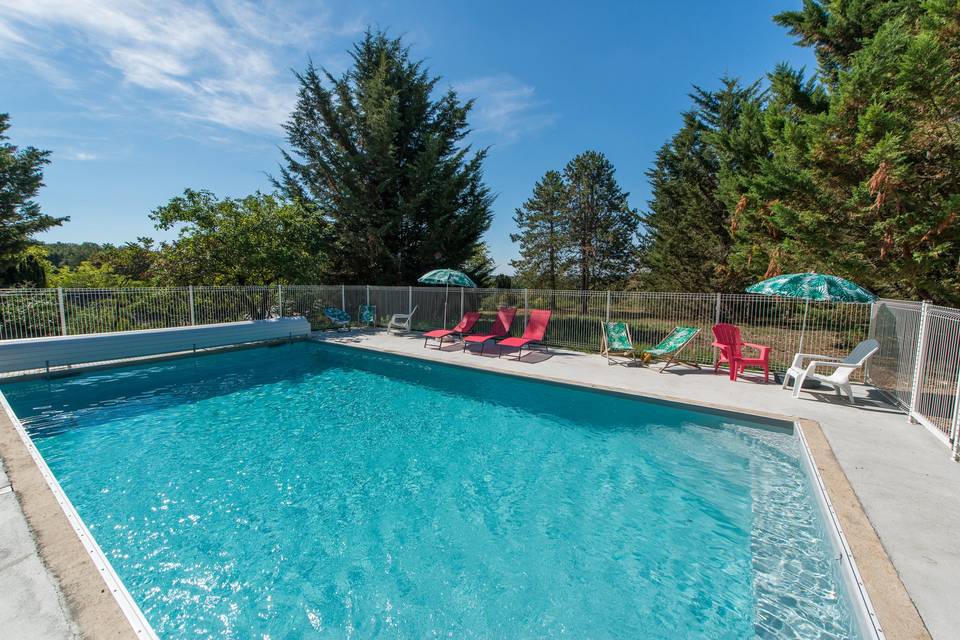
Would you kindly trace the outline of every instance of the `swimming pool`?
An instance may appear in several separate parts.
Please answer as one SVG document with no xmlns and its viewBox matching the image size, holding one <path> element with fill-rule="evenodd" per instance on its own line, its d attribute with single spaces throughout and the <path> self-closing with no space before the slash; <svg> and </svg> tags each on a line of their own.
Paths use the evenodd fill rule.
<svg viewBox="0 0 960 640">
<path fill-rule="evenodd" d="M 302 342 L 88 373 L 68 378 L 7 384 L 1 388 L 54 474 L 160 637 L 550 637 L 861 638 L 854 602 L 846 587 L 804 463 L 801 443 L 791 430 L 667 404 L 332 346 Z"/>
</svg>

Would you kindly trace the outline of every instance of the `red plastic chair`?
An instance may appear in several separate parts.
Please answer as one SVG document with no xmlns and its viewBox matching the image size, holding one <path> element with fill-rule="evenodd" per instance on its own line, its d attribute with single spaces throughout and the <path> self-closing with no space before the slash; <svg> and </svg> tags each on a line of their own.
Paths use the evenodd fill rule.
<svg viewBox="0 0 960 640">
<path fill-rule="evenodd" d="M 742 342 L 740 331 L 736 325 L 722 323 L 714 325 L 713 330 L 715 340 L 712 346 L 719 348 L 720 352 L 715 368 L 715 374 L 721 365 L 726 363 L 730 371 L 730 379 L 735 381 L 739 374 L 743 373 L 746 367 L 762 368 L 764 372 L 764 383 L 769 380 L 769 356 L 771 347 L 753 343 Z M 743 346 L 759 351 L 759 356 L 747 356 L 743 354 Z"/>
</svg>

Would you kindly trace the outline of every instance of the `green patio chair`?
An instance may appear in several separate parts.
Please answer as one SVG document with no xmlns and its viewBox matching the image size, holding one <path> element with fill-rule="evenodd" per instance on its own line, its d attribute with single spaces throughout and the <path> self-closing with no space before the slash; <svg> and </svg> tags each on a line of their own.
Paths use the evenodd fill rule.
<svg viewBox="0 0 960 640">
<path fill-rule="evenodd" d="M 360 305 L 358 313 L 358 319 L 360 324 L 364 325 L 375 326 L 376 324 L 376 306 L 372 305 Z"/>
<path fill-rule="evenodd" d="M 672 366 L 683 364 L 700 370 L 700 365 L 691 360 L 682 360 L 679 356 L 681 352 L 700 332 L 700 327 L 678 326 L 673 331 L 654 347 L 643 351 L 643 357 L 645 362 L 665 360 L 664 366 L 660 369 L 660 373 Z"/>
<path fill-rule="evenodd" d="M 630 335 L 629 328 L 625 322 L 601 322 L 601 355 L 607 357 L 608 365 L 619 364 L 613 358 L 618 357 L 624 358 L 628 361 L 620 364 L 629 364 L 636 361 L 636 352 Z"/>
<path fill-rule="evenodd" d="M 349 331 L 350 317 L 346 312 L 339 308 L 333 307 L 324 307 L 323 314 L 336 330 L 345 329 Z"/>
</svg>

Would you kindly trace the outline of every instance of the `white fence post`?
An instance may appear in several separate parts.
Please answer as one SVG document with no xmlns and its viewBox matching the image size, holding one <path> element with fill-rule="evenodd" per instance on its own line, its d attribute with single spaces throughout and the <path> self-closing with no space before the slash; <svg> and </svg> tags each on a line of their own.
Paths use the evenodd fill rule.
<svg viewBox="0 0 960 640">
<path fill-rule="evenodd" d="M 524 288 L 523 292 L 524 314 L 524 330 L 526 330 L 527 325 L 529 317 L 528 298 L 528 289 Z"/>
<path fill-rule="evenodd" d="M 369 306 L 370 304 L 370 286 L 366 285 L 365 289 L 366 297 L 366 305 Z"/>
<path fill-rule="evenodd" d="M 345 285 L 341 284 L 341 307 L 344 312 L 346 312 L 345 297 Z"/>
<path fill-rule="evenodd" d="M 194 293 L 194 289 L 193 285 L 189 285 L 188 289 L 189 311 L 190 325 L 192 326 L 196 324 L 195 319 Z"/>
<path fill-rule="evenodd" d="M 278 315 L 281 319 L 284 315 L 283 304 L 283 293 L 282 284 L 278 284 Z"/>
<path fill-rule="evenodd" d="M 59 316 L 61 327 L 61 335 L 65 336 L 68 335 L 65 312 L 64 296 L 62 287 L 58 287 L 57 292 L 59 312 Z"/>
<path fill-rule="evenodd" d="M 608 324 L 610 322 L 610 318 L 611 296 L 611 292 L 608 290 L 606 293 L 606 303 L 605 320 Z"/>
<path fill-rule="evenodd" d="M 960 461 L 960 434 L 960 372 L 958 372 L 958 378 L 955 390 L 955 394 L 951 428 L 950 436 L 951 448 L 951 456 L 955 461 Z"/>
<path fill-rule="evenodd" d="M 919 404 L 921 395 L 920 390 L 920 386 L 924 372 L 925 355 L 927 340 L 928 309 L 929 301 L 923 301 L 921 308 L 921 314 L 915 356 L 914 368 L 908 417 L 908 420 L 914 421 L 914 414 L 918 414 L 917 408 Z"/>
<path fill-rule="evenodd" d="M 716 293 L 715 308 L 715 325 L 720 323 L 721 315 L 722 297 L 722 293 Z M 719 349 L 715 347 L 713 349 L 713 364 L 715 367 L 719 359 Z"/>
<path fill-rule="evenodd" d="M 412 300 L 412 286 L 408 286 L 408 313 L 412 313 L 412 307 L 413 309 Z"/>
<path fill-rule="evenodd" d="M 870 339 L 876 339 L 876 335 L 877 327 L 876 328 L 877 317 L 879 310 L 879 301 L 873 301 L 871 306 L 867 337 Z M 870 375 L 872 358 L 866 362 L 864 369 L 864 381 L 868 383 L 872 380 Z"/>
</svg>

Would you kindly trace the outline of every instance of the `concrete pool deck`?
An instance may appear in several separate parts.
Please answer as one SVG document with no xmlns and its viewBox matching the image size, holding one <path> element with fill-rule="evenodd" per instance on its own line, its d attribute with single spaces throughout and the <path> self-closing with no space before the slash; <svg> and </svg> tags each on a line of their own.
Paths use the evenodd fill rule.
<svg viewBox="0 0 960 640">
<path fill-rule="evenodd" d="M 960 622 L 960 609 L 954 601 L 960 590 L 960 547 L 955 543 L 960 527 L 960 464 L 951 461 L 948 449 L 921 425 L 912 424 L 874 388 L 854 384 L 857 407 L 827 391 L 815 393 L 803 392 L 798 400 L 777 384 L 762 384 L 761 376 L 749 376 L 736 382 L 710 371 L 675 366 L 660 375 L 658 367 L 609 366 L 600 355 L 551 349 L 549 354 L 534 352 L 518 361 L 506 353 L 499 360 L 494 353 L 462 352 L 459 344 L 438 349 L 425 346 L 420 334 L 390 335 L 383 331 L 354 331 L 349 334 L 329 332 L 314 333 L 315 340 L 466 366 L 739 411 L 792 417 L 817 422 L 833 455 L 867 517 L 933 639 L 955 638 Z M 903 620 L 880 617 L 888 638 L 923 637 L 927 634 L 905 625 L 899 634 L 896 628 Z M 873 603 L 881 610 L 875 591 L 888 586 L 872 583 L 865 574 Z M 836 484 L 828 489 L 839 512 L 843 498 L 834 494 Z M 862 574 L 869 570 L 851 539 Z M 825 476 L 823 453 L 813 450 L 819 468 Z M 849 540 L 853 535 L 850 522 L 842 522 Z M 807 436 L 813 449 L 816 437 Z"/>
<path fill-rule="evenodd" d="M 0 593 L 6 594 L 0 600 L 0 624 L 10 638 L 35 639 L 66 639 L 79 637 L 70 617 L 66 612 L 58 583 L 47 570 L 37 554 L 32 535 L 4 471 L 0 467 Z"/>
<path fill-rule="evenodd" d="M 525 355 L 522 361 L 460 351 L 460 346 L 425 350 L 420 335 L 392 336 L 383 331 L 313 334 L 316 340 L 418 358 L 751 413 L 800 418 L 802 428 L 858 562 L 888 638 L 938 638 L 953 638 L 960 619 L 960 612 L 953 602 L 960 584 L 960 551 L 954 541 L 960 522 L 960 465 L 950 461 L 946 448 L 921 426 L 909 424 L 903 414 L 887 404 L 874 389 L 857 386 L 858 407 L 853 407 L 831 395 L 803 393 L 798 401 L 774 384 L 764 385 L 751 378 L 731 383 L 726 376 L 684 368 L 673 368 L 663 374 L 637 367 L 609 366 L 597 355 L 562 350 Z M 0 411 L 0 453 L 14 491 L 3 491 L 8 482 L 0 469 L 0 601 L 0 629 L 11 630 L 16 638 L 133 637 L 96 574 L 80 568 L 87 579 L 81 590 L 61 570 L 90 561 L 49 491 L 45 493 L 18 444 L 10 421 Z M 912 601 L 902 591 L 901 579 Z M 879 554 L 884 561 L 872 561 Z"/>
</svg>

